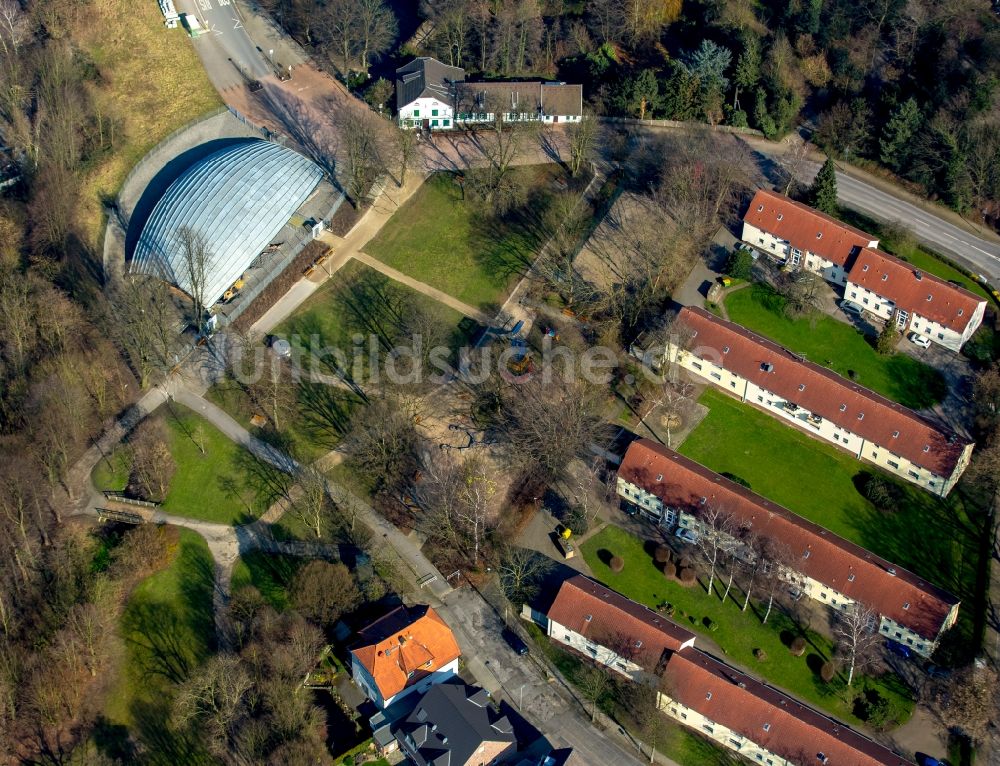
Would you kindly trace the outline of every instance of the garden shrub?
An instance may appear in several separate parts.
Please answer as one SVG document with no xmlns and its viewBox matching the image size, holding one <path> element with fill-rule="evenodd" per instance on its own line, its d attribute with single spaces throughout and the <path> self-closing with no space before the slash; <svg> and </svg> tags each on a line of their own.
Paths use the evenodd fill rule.
<svg viewBox="0 0 1000 766">
<path fill-rule="evenodd" d="M 806 646 L 806 642 L 804 638 L 800 636 L 796 636 L 792 641 L 790 645 L 790 650 L 793 655 L 800 656 L 805 652 Z"/>
<path fill-rule="evenodd" d="M 665 564 L 671 560 L 671 551 L 669 547 L 661 544 L 657 546 L 654 552 L 654 560 L 660 564 Z"/>
<path fill-rule="evenodd" d="M 696 577 L 694 570 L 690 568 L 681 568 L 679 578 L 681 582 L 687 585 L 691 584 L 695 581 Z"/>
<path fill-rule="evenodd" d="M 832 681 L 835 675 L 836 671 L 834 664 L 830 661 L 823 663 L 820 669 L 820 677 L 824 682 L 829 683 Z"/>
<path fill-rule="evenodd" d="M 663 567 L 664 575 L 668 578 L 672 578 L 676 577 L 677 573 L 677 568 L 675 564 L 671 562 L 667 562 Z"/>
<path fill-rule="evenodd" d="M 621 557 L 617 556 L 613 556 L 610 561 L 609 565 L 611 570 L 616 573 L 620 573 L 624 567 L 624 561 Z"/>
<path fill-rule="evenodd" d="M 756 648 L 753 652 L 755 659 L 759 662 L 763 662 L 767 660 L 767 655 L 766 651 L 760 648 Z"/>
</svg>

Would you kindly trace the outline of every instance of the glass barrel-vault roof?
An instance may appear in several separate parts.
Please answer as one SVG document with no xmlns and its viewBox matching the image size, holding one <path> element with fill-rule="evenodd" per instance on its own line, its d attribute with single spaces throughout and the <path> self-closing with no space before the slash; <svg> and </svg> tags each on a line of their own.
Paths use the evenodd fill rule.
<svg viewBox="0 0 1000 766">
<path fill-rule="evenodd" d="M 151 213 L 136 244 L 130 271 L 159 277 L 190 293 L 190 284 L 180 230 L 186 226 L 203 239 L 207 251 L 204 297 L 207 305 L 213 305 L 268 245 L 318 185 L 323 175 L 321 168 L 305 157 L 280 145 L 261 140 L 255 140 L 226 147 L 206 157 L 188 169 L 170 185 Z"/>
</svg>

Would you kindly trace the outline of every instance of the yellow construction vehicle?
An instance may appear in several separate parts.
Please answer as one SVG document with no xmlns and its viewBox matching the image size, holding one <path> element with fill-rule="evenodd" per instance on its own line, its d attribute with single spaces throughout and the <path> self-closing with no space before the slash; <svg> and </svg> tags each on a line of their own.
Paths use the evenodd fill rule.
<svg viewBox="0 0 1000 766">
<path fill-rule="evenodd" d="M 245 285 L 245 280 L 241 277 L 234 282 L 232 286 L 223 293 L 223 301 L 227 303 L 234 299 L 239 293 Z"/>
</svg>

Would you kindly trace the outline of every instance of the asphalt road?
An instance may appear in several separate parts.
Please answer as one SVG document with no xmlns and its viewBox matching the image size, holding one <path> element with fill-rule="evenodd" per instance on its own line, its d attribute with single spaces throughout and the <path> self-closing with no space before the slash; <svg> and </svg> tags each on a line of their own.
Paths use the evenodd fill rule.
<svg viewBox="0 0 1000 766">
<path fill-rule="evenodd" d="M 248 79 L 255 80 L 273 73 L 267 58 L 267 52 L 259 50 L 245 29 L 243 17 L 234 0 L 178 0 L 177 5 L 179 11 L 194 14 L 208 31 L 193 41 L 201 56 L 210 79 L 217 90 L 222 91 L 228 88 L 241 85 Z"/>
<path fill-rule="evenodd" d="M 910 202 L 901 196 L 894 195 L 845 173 L 837 171 L 838 201 L 843 205 L 881 222 L 898 224 L 912 233 L 918 241 L 935 251 L 965 266 L 975 273 L 983 275 L 996 288 L 1000 289 L 1000 242 L 983 238 L 966 228 L 956 225 L 922 206 Z M 782 154 L 780 146 L 759 141 L 750 141 L 754 150 L 777 162 L 781 162 Z M 810 184 L 821 165 L 815 162 L 803 162 L 799 180 Z"/>
</svg>

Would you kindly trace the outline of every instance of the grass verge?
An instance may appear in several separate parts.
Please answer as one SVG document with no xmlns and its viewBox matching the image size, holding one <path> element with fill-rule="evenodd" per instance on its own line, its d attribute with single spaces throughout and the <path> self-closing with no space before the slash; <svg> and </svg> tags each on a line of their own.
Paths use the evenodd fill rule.
<svg viewBox="0 0 1000 766">
<path fill-rule="evenodd" d="M 843 676 L 826 683 L 819 676 L 820 666 L 833 657 L 834 645 L 827 637 L 798 623 L 777 605 L 773 608 L 766 624 L 761 623 L 766 606 L 752 600 L 746 612 L 741 610 L 745 594 L 734 585 L 725 603 L 721 599 L 726 584 L 716 579 L 711 597 L 707 592 L 707 573 L 699 571 L 700 581 L 689 588 L 666 578 L 645 549 L 644 541 L 617 527 L 609 526 L 582 544 L 582 552 L 595 577 L 629 598 L 654 608 L 666 601 L 673 606 L 675 621 L 717 643 L 728 660 L 809 702 L 855 724 L 865 725 L 853 712 L 853 693 L 875 690 L 888 701 L 895 723 L 904 723 L 913 712 L 913 700 L 905 686 L 893 674 L 878 678 L 858 676 L 850 690 Z M 788 647 L 797 635 L 806 639 L 807 649 L 802 657 L 792 655 Z M 615 574 L 608 565 L 611 553 L 625 560 L 624 571 Z M 765 660 L 757 659 L 757 652 L 764 652 Z"/>
<path fill-rule="evenodd" d="M 364 248 L 367 253 L 409 276 L 433 286 L 471 305 L 485 309 L 498 306 L 516 279 L 532 261 L 542 239 L 538 220 L 552 198 L 552 182 L 563 174 L 558 165 L 523 166 L 512 171 L 528 187 L 529 200 L 523 209 L 501 218 L 490 215 L 474 202 L 465 199 L 463 188 L 452 173 L 438 173 L 431 176 Z"/>
<path fill-rule="evenodd" d="M 804 354 L 808 359 L 912 409 L 925 409 L 943 400 L 947 393 L 947 382 L 938 370 L 914 358 L 899 352 L 885 356 L 878 354 L 862 333 L 853 327 L 826 315 L 797 319 L 789 318 L 784 311 L 785 300 L 768 285 L 755 284 L 726 296 L 725 303 L 730 319 L 798 353 Z"/>
</svg>

